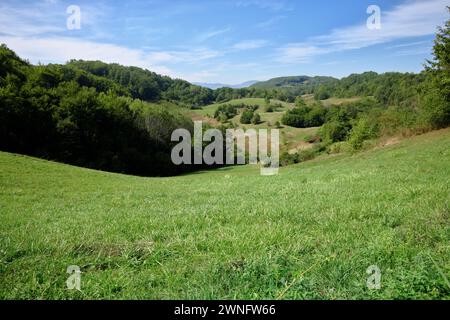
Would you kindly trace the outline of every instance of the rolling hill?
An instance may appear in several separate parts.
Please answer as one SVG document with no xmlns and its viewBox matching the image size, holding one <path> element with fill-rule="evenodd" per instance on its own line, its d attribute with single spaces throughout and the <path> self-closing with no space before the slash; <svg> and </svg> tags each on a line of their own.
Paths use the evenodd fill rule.
<svg viewBox="0 0 450 320">
<path fill-rule="evenodd" d="M 254 84 L 251 87 L 267 89 L 282 88 L 296 88 L 311 89 L 322 84 L 337 83 L 338 79 L 332 77 L 320 76 L 313 77 L 307 76 L 291 76 L 287 77 L 279 77 L 271 79 L 266 81 L 262 81 Z"/>
<path fill-rule="evenodd" d="M 446 129 L 404 140 L 358 154 L 327 157 L 281 169 L 279 176 L 265 177 L 259 175 L 259 168 L 252 166 L 229 167 L 171 178 L 143 178 L 86 169 L 8 153 L 0 152 L 0 249 L 0 299 L 96 299 L 100 298 L 119 299 L 359 299 L 450 299 L 450 253 L 450 130 Z M 66 290 L 67 268 L 71 265 L 81 266 L 81 292 Z M 368 266 L 377 265 L 382 273 L 381 290 L 369 290 L 366 285 Z"/>
</svg>

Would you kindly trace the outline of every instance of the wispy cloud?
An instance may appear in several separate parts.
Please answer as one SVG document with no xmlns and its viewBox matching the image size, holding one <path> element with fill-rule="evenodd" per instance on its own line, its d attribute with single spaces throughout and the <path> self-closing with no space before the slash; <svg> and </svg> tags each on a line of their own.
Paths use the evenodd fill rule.
<svg viewBox="0 0 450 320">
<path fill-rule="evenodd" d="M 55 0 L 48 0 L 39 2 L 23 4 L 16 4 L 6 3 L 0 4 L 0 34 L 11 36 L 17 36 L 22 37 L 27 36 L 34 37 L 38 36 L 55 35 L 62 36 L 66 35 L 70 32 L 66 26 L 66 19 L 68 18 L 67 9 L 68 5 Z M 111 33 L 102 31 L 101 27 L 103 19 L 110 13 L 109 7 L 101 4 L 83 4 L 81 7 L 81 29 L 88 31 L 89 39 L 101 39 L 111 38 Z"/>
<path fill-rule="evenodd" d="M 171 51 L 155 51 L 149 52 L 148 57 L 153 61 L 157 62 L 178 63 L 182 62 L 187 63 L 192 63 L 210 59 L 220 56 L 220 52 L 206 48 L 193 48 L 191 49 Z"/>
<path fill-rule="evenodd" d="M 198 42 L 203 42 L 209 39 L 231 31 L 231 29 L 230 27 L 226 27 L 226 28 L 210 30 L 199 34 L 195 37 L 195 40 Z"/>
<path fill-rule="evenodd" d="M 286 11 L 291 10 L 291 6 L 285 1 L 281 0 L 239 0 L 236 2 L 236 6 L 241 7 L 246 7 L 253 6 L 257 7 L 261 9 L 266 9 L 274 11 Z"/>
<path fill-rule="evenodd" d="M 441 24 L 445 21 L 447 13 L 445 8 L 448 4 L 448 0 L 435 0 L 417 1 L 409 1 L 397 6 L 390 11 L 382 13 L 381 30 L 369 30 L 366 26 L 365 22 L 360 25 L 337 29 L 333 30 L 330 34 L 315 37 L 305 42 L 295 43 L 291 43 L 279 49 L 277 53 L 277 61 L 286 63 L 305 62 L 309 61 L 313 57 L 322 54 L 347 50 L 358 49 L 389 42 L 400 39 L 430 35 L 435 33 L 437 25 Z"/>
<path fill-rule="evenodd" d="M 31 36 L 50 33 L 58 33 L 66 31 L 64 17 L 65 11 L 62 10 L 47 12 L 52 3 L 44 2 L 35 4 L 32 6 L 20 6 L 14 7 L 6 3 L 0 4 L 0 34 L 15 36 Z M 63 23 L 57 23 L 59 19 Z"/>
<path fill-rule="evenodd" d="M 405 43 L 394 45 L 388 47 L 385 49 L 393 49 L 409 47 L 420 46 L 426 45 L 431 46 L 433 42 L 434 41 L 426 40 L 424 41 L 420 41 Z"/>
<path fill-rule="evenodd" d="M 310 61 L 311 57 L 328 52 L 325 48 L 321 48 L 314 45 L 310 45 L 306 43 L 292 43 L 294 44 L 289 44 L 277 50 L 278 51 L 278 55 L 276 59 L 278 62 L 287 63 L 299 63 L 306 62 Z"/>
<path fill-rule="evenodd" d="M 283 15 L 279 15 L 271 18 L 265 21 L 263 21 L 255 25 L 255 27 L 259 29 L 263 29 L 268 28 L 273 26 L 278 22 L 286 18 L 287 17 Z"/>
<path fill-rule="evenodd" d="M 393 54 L 395 56 L 405 56 L 422 55 L 430 53 L 432 49 L 431 44 L 430 46 L 424 47 L 414 48 L 402 50 L 398 51 Z"/>
<path fill-rule="evenodd" d="M 269 43 L 265 40 L 243 40 L 245 41 L 241 41 L 233 45 L 232 48 L 236 50 L 246 50 L 257 49 L 265 46 Z"/>
</svg>

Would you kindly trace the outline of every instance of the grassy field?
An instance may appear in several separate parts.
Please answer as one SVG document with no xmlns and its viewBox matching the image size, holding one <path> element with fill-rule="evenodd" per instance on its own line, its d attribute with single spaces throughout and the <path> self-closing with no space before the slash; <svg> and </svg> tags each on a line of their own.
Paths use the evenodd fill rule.
<svg viewBox="0 0 450 320">
<path fill-rule="evenodd" d="M 257 111 L 262 113 L 262 109 L 265 105 L 265 100 L 262 98 L 243 98 L 241 99 L 235 99 L 222 103 L 217 103 L 206 106 L 201 109 L 192 110 L 196 113 L 204 116 L 208 116 L 213 117 L 217 107 L 223 104 L 229 104 L 234 105 L 239 104 L 256 105 L 260 106 L 260 110 Z M 271 104 L 278 103 L 282 104 L 284 108 L 283 108 L 278 111 L 284 111 L 295 106 L 292 104 L 288 103 L 274 99 L 271 99 Z"/>
<path fill-rule="evenodd" d="M 260 176 L 258 168 L 251 166 L 234 167 L 170 178 L 144 178 L 101 172 L 0 152 L 0 298 L 57 299 L 69 298 L 232 299 L 357 299 L 399 298 L 450 299 L 450 130 L 443 130 L 402 141 L 396 144 L 354 155 L 341 155 L 313 161 L 281 169 L 278 176 Z M 66 289 L 67 269 L 69 265 L 81 266 L 81 292 Z M 381 290 L 368 290 L 366 268 L 376 264 L 381 270 Z"/>
<path fill-rule="evenodd" d="M 273 128 L 277 121 L 281 123 L 281 118 L 286 111 L 294 107 L 294 104 L 272 99 L 271 104 L 280 103 L 284 106 L 274 112 L 264 112 L 265 100 L 261 98 L 244 98 L 231 100 L 226 104 L 238 104 L 257 105 L 261 107 L 257 110 L 261 118 L 261 122 L 256 125 L 251 124 L 245 125 L 241 125 L 240 120 L 241 114 L 239 113 L 230 121 L 239 127 L 246 129 L 255 128 L 253 129 Z M 309 136 L 314 136 L 317 132 L 318 128 L 296 128 L 287 126 L 283 126 L 280 130 L 282 140 L 281 151 L 287 151 L 291 153 L 304 149 L 313 148 L 313 144 L 305 143 L 304 139 Z M 223 103 L 217 103 L 199 109 L 186 111 L 186 115 L 193 120 L 207 122 L 214 126 L 220 123 L 212 118 L 216 109 Z M 361 98 L 356 97 L 354 98 L 332 98 L 322 101 L 324 106 L 339 105 L 351 102 L 357 101 Z M 303 97 L 309 105 L 315 102 L 313 95 L 304 95 Z"/>
<path fill-rule="evenodd" d="M 244 129 L 252 129 L 275 128 L 275 124 L 277 121 L 281 123 L 281 119 L 286 110 L 293 108 L 294 104 L 288 103 L 273 99 L 271 101 L 272 104 L 279 103 L 284 107 L 278 109 L 274 112 L 264 112 L 265 100 L 261 98 L 244 98 L 231 100 L 226 104 L 238 104 L 257 105 L 260 107 L 257 111 L 261 117 L 261 121 L 258 125 L 251 124 L 241 125 L 240 120 L 241 114 L 239 113 L 229 121 L 235 124 L 235 125 Z M 315 135 L 317 132 L 318 128 L 296 128 L 287 126 L 283 126 L 280 128 L 281 140 L 281 151 L 298 151 L 299 144 L 306 146 L 306 148 L 314 146 L 311 144 L 303 142 L 304 137 Z M 219 124 L 215 119 L 211 118 L 217 108 L 222 103 L 218 103 L 207 106 L 202 109 L 190 110 L 185 114 L 193 120 L 207 122 L 213 125 L 217 125 Z"/>
</svg>

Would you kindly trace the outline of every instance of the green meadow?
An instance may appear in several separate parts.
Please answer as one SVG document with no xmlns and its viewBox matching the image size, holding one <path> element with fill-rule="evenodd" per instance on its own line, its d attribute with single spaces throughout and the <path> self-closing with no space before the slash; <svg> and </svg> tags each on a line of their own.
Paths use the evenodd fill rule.
<svg viewBox="0 0 450 320">
<path fill-rule="evenodd" d="M 271 99 L 271 104 L 280 104 L 283 106 L 271 112 L 265 112 L 264 108 L 266 104 L 264 98 L 243 98 L 239 99 L 233 99 L 226 103 L 232 105 L 241 104 L 250 105 L 248 106 L 257 105 L 259 107 L 257 111 L 261 118 L 261 122 L 258 124 L 246 124 L 244 125 L 240 123 L 241 111 L 233 118 L 229 122 L 245 130 L 250 129 L 269 129 L 274 128 L 277 122 L 281 123 L 282 115 L 288 110 L 293 108 L 294 104 L 281 101 L 275 99 Z M 279 128 L 280 132 L 281 151 L 297 151 L 301 148 L 310 148 L 314 145 L 303 141 L 307 137 L 314 136 L 317 132 L 319 128 L 296 128 L 284 125 Z M 216 103 L 204 107 L 200 109 L 190 110 L 185 114 L 193 120 L 199 120 L 218 125 L 220 123 L 212 118 L 216 110 L 222 103 Z"/>
<path fill-rule="evenodd" d="M 260 176 L 257 166 L 238 166 L 168 178 L 144 178 L 91 170 L 8 153 L 0 152 L 0 299 L 41 299 L 327 299 L 450 299 L 450 129 L 433 132 L 353 155 L 345 154 L 330 156 L 283 168 L 277 176 Z M 70 264 L 81 267 L 81 291 L 66 289 L 67 268 Z M 374 264 L 381 270 L 381 286 L 379 290 L 368 289 L 366 269 Z"/>
<path fill-rule="evenodd" d="M 231 100 L 225 103 L 231 105 L 240 105 L 242 104 L 251 106 L 256 105 L 259 107 L 256 112 L 260 115 L 261 119 L 260 124 L 241 124 L 240 120 L 242 109 L 236 116 L 229 120 L 229 122 L 240 128 L 247 129 L 266 129 L 275 128 L 276 123 L 282 123 L 282 118 L 286 111 L 295 107 L 295 104 L 285 102 L 275 99 L 270 100 L 272 105 L 279 104 L 283 107 L 277 109 L 272 112 L 265 112 L 264 108 L 266 104 L 265 99 L 261 98 L 241 98 Z M 280 129 L 281 145 L 281 151 L 294 152 L 311 148 L 315 145 L 304 141 L 307 137 L 311 137 L 316 135 L 318 131 L 319 127 L 301 128 L 297 128 L 286 125 L 281 125 Z M 200 109 L 185 111 L 186 115 L 193 120 L 202 121 L 215 125 L 220 123 L 213 118 L 215 112 L 218 107 L 224 103 L 216 103 L 204 107 Z M 334 98 L 334 97 L 322 101 L 323 105 L 327 107 L 340 105 L 345 103 L 349 103 L 359 101 L 361 97 L 347 98 Z M 303 98 L 307 104 L 312 104 L 316 102 L 313 95 L 304 95 Z"/>
<path fill-rule="evenodd" d="M 258 105 L 260 109 L 262 109 L 265 105 L 265 98 L 241 98 L 239 99 L 233 99 L 229 101 L 225 102 L 226 104 L 235 105 L 239 104 L 254 105 Z M 202 107 L 201 109 L 192 110 L 199 115 L 213 117 L 215 112 L 218 107 L 224 103 L 215 103 L 210 105 Z M 284 108 L 278 110 L 281 111 L 285 111 L 293 107 L 293 104 L 274 99 L 271 99 L 271 103 L 280 103 Z M 261 110 L 257 111 L 261 112 Z"/>
</svg>

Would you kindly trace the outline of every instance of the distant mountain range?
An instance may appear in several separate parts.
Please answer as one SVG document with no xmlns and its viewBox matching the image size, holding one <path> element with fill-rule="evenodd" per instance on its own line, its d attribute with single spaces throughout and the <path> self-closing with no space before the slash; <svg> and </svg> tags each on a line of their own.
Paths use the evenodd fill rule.
<svg viewBox="0 0 450 320">
<path fill-rule="evenodd" d="M 219 88 L 223 88 L 224 87 L 237 89 L 249 87 L 255 84 L 256 83 L 258 83 L 258 81 L 254 80 L 250 81 L 248 81 L 243 83 L 232 85 L 228 84 L 216 83 L 207 83 L 197 82 L 193 82 L 193 84 L 204 87 L 209 88 L 214 90 Z"/>
</svg>

